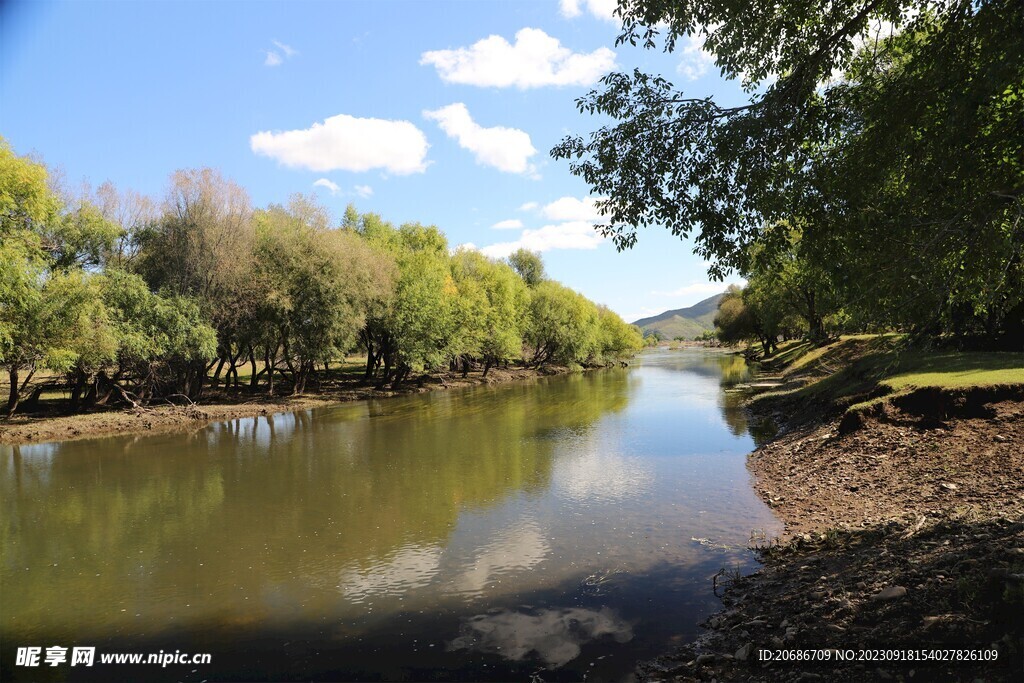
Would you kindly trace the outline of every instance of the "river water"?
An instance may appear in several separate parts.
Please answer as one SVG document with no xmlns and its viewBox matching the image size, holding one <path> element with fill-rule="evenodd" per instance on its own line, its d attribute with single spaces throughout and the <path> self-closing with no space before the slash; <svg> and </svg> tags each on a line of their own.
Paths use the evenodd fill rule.
<svg viewBox="0 0 1024 683">
<path fill-rule="evenodd" d="M 71 680 L 629 680 L 635 664 L 699 633 L 698 622 L 719 608 L 711 580 L 720 569 L 748 571 L 757 564 L 748 549 L 752 533 L 774 535 L 781 527 L 753 492 L 744 457 L 755 445 L 744 414 L 727 388 L 749 378 L 741 357 L 705 350 L 644 352 L 632 368 L 425 394 L 211 424 L 187 433 L 119 437 L 0 448 L 0 641 L 0 678 Z M 96 666 L 14 667 L 17 646 L 96 646 Z M 101 652 L 162 652 L 211 653 L 210 665 L 99 665 Z"/>
</svg>

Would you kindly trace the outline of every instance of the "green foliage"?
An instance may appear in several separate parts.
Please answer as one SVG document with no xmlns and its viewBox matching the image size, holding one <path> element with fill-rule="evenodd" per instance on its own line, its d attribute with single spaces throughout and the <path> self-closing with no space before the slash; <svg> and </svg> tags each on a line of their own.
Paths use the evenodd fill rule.
<svg viewBox="0 0 1024 683">
<path fill-rule="evenodd" d="M 360 219 L 359 233 L 376 249 L 392 258 L 399 268 L 394 295 L 386 304 L 371 310 L 362 338 L 368 352 L 367 379 L 383 364 L 382 382 L 403 380 L 412 372 L 437 367 L 447 358 L 449 348 L 472 346 L 475 340 L 458 334 L 456 310 L 458 291 L 450 270 L 446 239 L 436 227 L 416 224 L 406 224 L 397 229 L 374 214 L 366 214 Z M 479 308 L 481 303 L 478 295 L 475 304 Z"/>
<path fill-rule="evenodd" d="M 928 2 L 924 0 L 862 1 L 839 6 L 793 2 L 692 2 L 677 0 L 625 0 L 619 4 L 624 28 L 618 41 L 653 47 L 662 39 L 669 51 L 685 36 L 700 35 L 725 75 L 743 79 L 751 98 L 744 106 L 724 106 L 709 98 L 690 98 L 664 78 L 639 72 L 608 74 L 598 89 L 577 101 L 580 111 L 612 119 L 586 138 L 570 136 L 551 151 L 602 196 L 603 229 L 621 249 L 634 245 L 639 227 L 659 224 L 682 237 L 693 236 L 696 252 L 710 261 L 713 276 L 761 269 L 799 282 L 814 281 L 813 291 L 837 297 L 830 305 L 800 305 L 811 336 L 822 338 L 828 324 L 982 336 L 1010 346 L 1024 343 L 1024 229 L 1021 192 L 1024 188 L 1024 106 L 1024 52 L 1019 48 L 1024 6 L 1013 0 Z M 751 295 L 772 325 L 784 319 L 767 304 L 777 285 L 761 283 Z M 794 225 L 800 228 L 797 272 L 784 272 Z M 872 35 L 880 21 L 892 24 L 894 37 Z M 750 262 L 760 251 L 762 263 Z"/>
<path fill-rule="evenodd" d="M 453 356 L 467 355 L 481 357 L 487 369 L 493 365 L 519 358 L 522 353 L 522 336 L 529 295 L 525 282 L 509 265 L 491 260 L 476 251 L 460 250 L 452 258 L 452 273 L 458 292 L 455 310 L 456 324 L 456 340 L 449 349 Z"/>
<path fill-rule="evenodd" d="M 752 313 L 745 303 L 742 290 L 734 285 L 729 287 L 727 291 L 720 301 L 718 310 L 714 322 L 719 340 L 726 344 L 733 345 L 753 338 L 755 334 L 755 321 Z"/>
<path fill-rule="evenodd" d="M 639 327 L 625 323 L 617 314 L 604 306 L 597 306 L 598 346 L 590 361 L 597 363 L 607 363 L 616 361 L 633 355 L 644 347 L 643 335 Z"/>
<path fill-rule="evenodd" d="M 58 197 L 51 192 L 47 184 L 48 175 L 45 166 L 15 154 L 4 138 L 0 137 L 0 236 L 6 241 L 9 236 L 19 231 L 35 232 L 38 226 L 46 226 L 53 222 L 60 212 L 61 203 Z"/>
<path fill-rule="evenodd" d="M 387 256 L 373 249 L 353 233 L 329 228 L 321 209 L 305 198 L 295 197 L 287 209 L 274 205 L 256 216 L 258 236 L 255 252 L 257 267 L 255 277 L 263 289 L 260 313 L 263 323 L 273 326 L 272 345 L 282 347 L 285 363 L 295 375 L 296 391 L 302 391 L 315 363 L 329 361 L 351 349 L 365 323 L 368 310 L 389 299 L 394 288 L 395 265 Z"/>
<path fill-rule="evenodd" d="M 948 332 L 997 338 L 1002 332 L 1024 345 L 1024 228 L 1020 195 L 1024 187 L 1024 108 L 1020 107 L 1024 69 L 1020 33 L 1024 12 L 1020 3 L 996 1 L 920 18 L 911 29 L 884 42 L 880 57 L 861 52 L 834 99 L 843 138 L 817 146 L 812 171 L 817 191 L 807 195 L 806 205 L 817 229 L 809 256 L 824 265 L 841 259 L 844 295 L 853 316 L 890 326 L 930 333 Z"/>
<path fill-rule="evenodd" d="M 49 268 L 68 269 L 75 267 L 99 265 L 121 234 L 121 229 L 105 218 L 94 204 L 85 199 L 78 199 L 73 206 L 67 207 L 56 192 L 49 187 L 47 170 L 44 165 L 23 157 L 16 156 L 4 139 L 0 137 L 0 237 L 13 240 L 16 233 L 26 231 L 38 236 L 38 246 L 47 256 Z"/>
<path fill-rule="evenodd" d="M 221 334 L 227 334 L 235 308 L 251 296 L 242 293 L 251 282 L 255 237 L 255 232 L 249 198 L 242 188 L 213 169 L 204 168 L 177 171 L 172 175 L 164 214 L 140 236 L 141 247 L 136 269 L 154 290 L 168 290 L 176 295 L 195 297 Z M 299 220 L 321 224 L 327 218 L 320 208 L 299 198 L 293 207 Z"/>
<path fill-rule="evenodd" d="M 3 142 L 0 157 L 0 359 L 10 378 L 9 413 L 17 407 L 23 387 L 38 367 L 64 372 L 75 409 L 116 400 L 137 404 L 181 394 L 198 399 L 212 368 L 214 384 L 226 366 L 225 383 L 238 390 L 239 364 L 250 363 L 250 389 L 264 378 L 271 393 L 278 376 L 292 392 L 301 393 L 316 372 L 361 345 L 367 349 L 367 379 L 398 384 L 414 373 L 461 363 L 464 371 L 482 361 L 485 374 L 492 366 L 522 359 L 526 343 L 532 344 L 533 363 L 606 364 L 637 351 L 642 344 L 638 330 L 575 292 L 545 280 L 539 255 L 522 250 L 507 264 L 464 250 L 450 255 L 446 237 L 437 227 L 408 222 L 397 228 L 374 214 L 360 214 L 349 205 L 338 227 L 325 207 L 302 195 L 254 212 L 243 189 L 210 168 L 174 172 L 161 214 L 149 199 L 105 184 L 95 193 L 64 202 L 48 186 L 45 166 L 17 156 Z"/>
<path fill-rule="evenodd" d="M 519 275 L 528 286 L 532 288 L 538 285 L 546 279 L 545 270 L 542 259 L 539 253 L 520 248 L 508 256 L 508 261 L 511 266 Z"/>
<path fill-rule="evenodd" d="M 525 339 L 532 352 L 532 362 L 539 365 L 551 361 L 566 364 L 581 363 L 600 350 L 600 342 L 598 338 L 598 315 L 596 307 L 587 299 L 573 290 L 552 281 L 545 281 L 538 284 L 533 290 L 530 303 L 530 314 Z"/>
<path fill-rule="evenodd" d="M 103 276 L 101 285 L 102 299 L 109 312 L 109 319 L 117 338 L 117 362 L 124 369 L 130 368 L 145 374 L 151 364 L 204 360 L 214 356 L 217 342 L 215 330 L 205 321 L 196 302 L 185 297 L 157 294 L 150 291 L 141 277 L 124 271 L 108 270 Z"/>
<path fill-rule="evenodd" d="M 97 207 L 89 201 L 83 199 L 78 201 L 75 207 L 65 213 L 41 230 L 42 237 L 55 267 L 65 269 L 76 267 L 87 267 L 100 265 L 113 249 L 122 232 L 119 226 L 105 218 Z"/>
</svg>

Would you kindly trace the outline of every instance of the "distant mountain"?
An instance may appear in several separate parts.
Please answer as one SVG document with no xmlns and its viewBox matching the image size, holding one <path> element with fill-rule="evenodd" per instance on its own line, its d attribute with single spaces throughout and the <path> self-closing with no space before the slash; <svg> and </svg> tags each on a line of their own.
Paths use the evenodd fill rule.
<svg viewBox="0 0 1024 683">
<path fill-rule="evenodd" d="M 658 315 L 638 320 L 633 323 L 641 328 L 644 332 L 651 331 L 659 331 L 664 339 L 671 340 L 677 337 L 682 337 L 688 340 L 700 335 L 705 331 L 714 329 L 713 320 L 717 311 L 719 301 L 724 296 L 724 292 L 701 301 L 690 307 L 666 311 Z"/>
</svg>

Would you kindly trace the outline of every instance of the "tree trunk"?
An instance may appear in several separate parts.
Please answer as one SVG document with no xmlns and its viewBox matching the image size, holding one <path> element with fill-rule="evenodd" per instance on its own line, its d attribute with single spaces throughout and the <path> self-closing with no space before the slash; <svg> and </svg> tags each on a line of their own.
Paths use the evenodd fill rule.
<svg viewBox="0 0 1024 683">
<path fill-rule="evenodd" d="M 80 369 L 75 369 L 74 383 L 71 390 L 70 401 L 71 401 L 72 409 L 76 411 L 80 408 L 82 396 L 87 379 L 88 379 L 85 373 Z"/>
<path fill-rule="evenodd" d="M 255 356 L 255 351 L 254 347 L 250 345 L 249 350 L 249 360 L 251 367 L 250 389 L 255 389 L 258 384 L 257 364 Z"/>
<path fill-rule="evenodd" d="M 385 355 L 383 359 L 383 372 L 377 387 L 382 389 L 387 383 L 391 374 L 391 355 Z"/>
<path fill-rule="evenodd" d="M 211 379 L 211 387 L 215 388 L 219 385 L 220 375 L 227 360 L 226 354 L 222 353 L 217 363 L 216 369 Z"/>
<path fill-rule="evenodd" d="M 265 351 L 265 364 L 264 371 L 267 372 L 268 378 L 268 390 L 270 395 L 273 396 L 274 390 L 274 379 L 273 375 L 274 369 L 274 365 L 271 363 L 269 347 Z M 276 355 L 276 348 L 275 353 Z"/>
<path fill-rule="evenodd" d="M 18 406 L 19 394 L 19 375 L 17 367 L 11 366 L 9 370 L 10 389 L 7 406 L 7 417 L 10 418 L 14 413 Z"/>
</svg>

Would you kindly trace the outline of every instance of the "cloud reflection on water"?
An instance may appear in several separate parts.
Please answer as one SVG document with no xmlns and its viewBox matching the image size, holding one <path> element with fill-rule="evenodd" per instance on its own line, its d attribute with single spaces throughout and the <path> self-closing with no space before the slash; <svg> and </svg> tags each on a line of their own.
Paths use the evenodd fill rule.
<svg viewBox="0 0 1024 683">
<path fill-rule="evenodd" d="M 460 630 L 460 635 L 447 643 L 448 651 L 469 650 L 498 655 L 512 661 L 521 661 L 532 653 L 550 667 L 561 667 L 580 655 L 582 644 L 607 636 L 620 643 L 628 642 L 633 636 L 632 626 L 606 606 L 598 611 L 580 608 L 540 609 L 529 613 L 505 610 L 496 613 L 478 615 L 465 620 Z"/>
<path fill-rule="evenodd" d="M 442 552 L 438 547 L 408 545 L 399 549 L 387 559 L 377 562 L 366 568 L 347 568 L 343 570 L 339 582 L 339 588 L 352 603 L 359 603 L 371 596 L 386 594 L 399 594 L 428 585 L 439 571 Z"/>
<path fill-rule="evenodd" d="M 598 445 L 595 439 L 582 449 L 557 461 L 553 473 L 553 488 L 561 495 L 578 503 L 609 502 L 619 501 L 643 493 L 653 479 L 648 466 L 639 459 L 625 457 L 618 453 L 597 451 Z"/>
<path fill-rule="evenodd" d="M 513 571 L 530 569 L 544 559 L 550 551 L 549 543 L 532 523 L 527 523 L 519 527 L 502 532 L 492 541 L 481 548 L 474 558 L 473 563 L 454 580 L 454 588 L 455 592 L 477 594 L 482 592 L 493 577 Z"/>
</svg>

